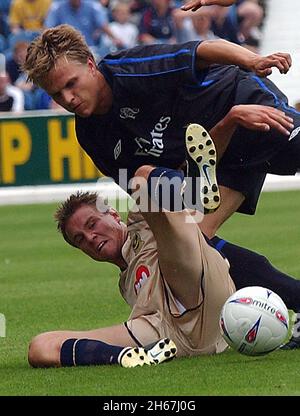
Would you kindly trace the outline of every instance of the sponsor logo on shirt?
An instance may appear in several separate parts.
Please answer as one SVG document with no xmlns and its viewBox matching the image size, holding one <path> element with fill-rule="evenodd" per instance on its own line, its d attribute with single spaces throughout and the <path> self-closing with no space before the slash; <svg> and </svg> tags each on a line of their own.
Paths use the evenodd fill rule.
<svg viewBox="0 0 300 416">
<path fill-rule="evenodd" d="M 146 282 L 150 275 L 150 272 L 147 266 L 143 265 L 140 265 L 136 270 L 136 274 L 134 288 L 136 294 L 138 294 L 138 293 L 145 282 Z"/>
<path fill-rule="evenodd" d="M 134 119 L 135 119 L 137 114 L 138 114 L 140 110 L 138 108 L 134 108 L 124 107 L 125 108 L 120 108 L 120 118 L 125 119 L 129 119 L 127 118 Z"/>
<path fill-rule="evenodd" d="M 163 137 L 164 133 L 168 126 L 172 118 L 168 116 L 162 116 L 156 124 L 151 132 L 150 131 L 151 139 L 149 140 L 141 137 L 137 137 L 134 139 L 138 145 L 138 149 L 136 150 L 135 155 L 140 156 L 148 156 L 150 155 L 155 157 L 159 157 L 163 153 L 164 147 Z"/>
</svg>

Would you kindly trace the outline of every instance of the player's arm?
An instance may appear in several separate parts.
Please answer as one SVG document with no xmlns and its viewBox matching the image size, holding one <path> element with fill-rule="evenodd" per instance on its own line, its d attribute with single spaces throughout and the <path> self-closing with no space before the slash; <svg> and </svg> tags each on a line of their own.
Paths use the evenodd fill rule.
<svg viewBox="0 0 300 416">
<path fill-rule="evenodd" d="M 282 73 L 287 73 L 292 63 L 291 56 L 287 53 L 278 52 L 264 57 L 249 50 L 241 46 L 222 39 L 217 40 L 203 41 L 198 45 L 196 55 L 196 65 L 198 69 L 203 69 L 214 63 L 219 64 L 227 64 L 236 65 L 247 70 L 253 71 L 253 72 L 262 77 L 270 75 L 273 67 L 277 68 Z"/>
<path fill-rule="evenodd" d="M 284 135 L 289 136 L 291 131 L 294 127 L 292 118 L 288 117 L 284 112 L 269 106 L 257 105 L 252 104 L 248 105 L 240 105 L 234 106 L 222 120 L 214 127 L 210 130 L 210 134 L 215 144 L 217 152 L 218 160 L 220 160 L 230 142 L 231 138 L 238 126 L 242 126 L 251 130 L 268 131 L 272 128 L 277 130 Z"/>
<path fill-rule="evenodd" d="M 237 0 L 191 0 L 181 7 L 182 10 L 186 11 L 190 10 L 194 11 L 198 10 L 201 6 L 218 5 L 223 6 L 229 6 L 237 2 L 235 1 Z"/>
</svg>

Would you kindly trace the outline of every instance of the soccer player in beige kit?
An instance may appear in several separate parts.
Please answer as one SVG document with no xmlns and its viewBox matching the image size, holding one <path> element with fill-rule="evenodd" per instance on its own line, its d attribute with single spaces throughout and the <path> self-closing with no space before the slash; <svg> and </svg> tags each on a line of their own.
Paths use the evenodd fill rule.
<svg viewBox="0 0 300 416">
<path fill-rule="evenodd" d="M 78 193 L 72 195 L 55 211 L 59 229 L 68 243 L 78 248 L 96 261 L 108 261 L 118 266 L 121 270 L 119 284 L 121 294 L 132 309 L 129 319 L 124 323 L 110 327 L 86 331 L 56 331 L 40 334 L 32 340 L 29 350 L 29 361 L 32 366 L 39 367 L 112 364 L 116 363 L 124 367 L 132 367 L 145 364 L 157 364 L 176 356 L 188 356 L 223 352 L 227 346 L 221 335 L 219 324 L 219 315 L 224 302 L 236 290 L 229 273 L 229 263 L 215 248 L 208 244 L 195 219 L 195 213 L 184 208 L 171 212 L 163 208 L 157 196 L 159 192 L 158 188 L 161 178 L 169 174 L 179 176 L 178 189 L 182 186 L 181 172 L 170 170 L 156 172 L 160 169 L 144 165 L 136 171 L 133 197 L 140 202 L 138 206 L 142 211 L 129 212 L 127 226 L 122 222 L 119 213 L 110 207 L 103 205 L 97 195 L 92 193 Z M 154 192 L 149 187 L 150 179 L 154 181 Z"/>
<path fill-rule="evenodd" d="M 183 172 L 165 168 L 155 168 L 146 164 L 136 171 L 132 196 L 138 203 L 128 214 L 127 225 L 122 221 L 119 213 L 107 205 L 94 193 L 78 193 L 70 196 L 57 210 L 55 215 L 59 230 L 68 243 L 78 248 L 94 260 L 111 262 L 120 268 L 119 288 L 124 300 L 133 308 L 127 322 L 109 327 L 85 331 L 53 331 L 40 334 L 32 340 L 29 350 L 29 363 L 35 367 L 117 364 L 128 367 L 161 363 L 174 357 L 219 353 L 225 350 L 227 345 L 222 338 L 219 326 L 219 315 L 225 301 L 237 287 L 256 285 L 269 287 L 283 297 L 289 309 L 297 310 L 300 288 L 297 281 L 279 272 L 265 259 L 250 251 L 253 262 L 243 264 L 243 270 L 237 270 L 235 264 L 229 269 L 229 263 L 202 233 L 197 222 L 199 213 L 174 204 L 167 208 L 161 205 L 167 188 L 161 187 L 163 178 L 173 180 L 168 185 L 173 185 L 173 192 L 164 200 L 175 201 L 176 196 L 182 202 L 181 196 L 184 183 Z M 190 125 L 186 133 L 193 131 L 196 139 L 197 131 L 203 131 L 207 136 L 198 135 L 199 143 L 203 145 L 202 153 L 204 159 L 216 158 L 209 153 L 213 145 L 206 132 L 197 125 Z M 211 179 L 215 179 L 214 163 L 209 172 Z M 233 255 L 230 262 L 236 262 Z"/>
</svg>

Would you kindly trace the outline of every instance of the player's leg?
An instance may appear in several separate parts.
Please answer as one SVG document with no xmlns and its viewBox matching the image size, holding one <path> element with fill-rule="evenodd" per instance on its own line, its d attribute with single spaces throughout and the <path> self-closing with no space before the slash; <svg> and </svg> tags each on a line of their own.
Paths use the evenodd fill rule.
<svg viewBox="0 0 300 416">
<path fill-rule="evenodd" d="M 300 171 L 300 113 L 297 111 L 286 106 L 286 110 L 294 119 L 295 127 L 283 152 L 279 153 L 273 157 L 270 161 L 269 168 L 269 173 L 282 174 L 293 174 L 297 171 Z M 297 313 L 294 325 L 291 339 L 287 343 L 280 348 L 284 350 L 300 349 L 300 307 L 297 308 L 293 310 Z M 294 294 L 298 293 L 295 290 Z"/>
<path fill-rule="evenodd" d="M 188 153 L 187 168 L 188 170 L 187 175 L 190 179 L 194 179 L 187 183 L 191 189 L 191 193 L 195 193 L 200 192 L 200 206 L 195 208 L 197 209 L 205 214 L 215 212 L 220 203 L 220 197 L 216 174 L 217 152 L 214 143 L 209 134 L 201 125 L 193 123 L 188 126 L 185 134 L 186 148 Z M 186 197 L 187 191 L 184 196 Z"/>
<path fill-rule="evenodd" d="M 62 347 L 65 341 L 69 339 L 85 339 L 98 340 L 108 344 L 116 345 L 121 347 L 130 346 L 137 346 L 136 342 L 130 336 L 124 325 L 117 325 L 115 326 L 86 331 L 56 331 L 46 332 L 36 336 L 31 342 L 29 348 L 29 361 L 32 366 L 61 366 L 60 356 Z"/>
<path fill-rule="evenodd" d="M 221 199 L 220 207 L 215 213 L 206 215 L 201 226 L 203 231 L 207 236 L 212 237 L 223 222 L 227 220 L 235 211 L 251 215 L 255 213 L 256 208 L 264 181 L 267 173 L 293 175 L 300 167 L 300 113 L 288 105 L 287 97 L 269 80 L 265 78 L 259 78 L 250 74 L 241 80 L 237 86 L 236 99 L 236 104 L 258 104 L 270 106 L 277 108 L 293 119 L 294 129 L 289 137 L 284 134 L 280 130 L 273 128 L 267 132 L 253 131 L 240 126 L 235 131 L 226 149 L 222 151 L 222 157 L 218 164 L 217 171 L 217 180 L 220 187 Z M 218 143 L 216 145 L 218 151 Z"/>
<path fill-rule="evenodd" d="M 160 268 L 165 279 L 171 287 L 174 295 L 185 307 L 195 307 L 198 303 L 199 292 L 195 291 L 195 284 L 198 288 L 200 284 L 200 277 L 202 273 L 202 265 L 201 252 L 199 246 L 199 232 L 197 224 L 195 223 L 188 210 L 179 210 L 175 212 L 171 212 L 157 206 L 155 200 L 156 196 L 151 192 L 149 197 L 149 185 L 148 187 L 141 183 L 144 179 L 150 183 L 151 179 L 156 179 L 160 180 L 160 171 L 156 174 L 157 169 L 150 166 L 142 166 L 136 171 L 135 178 L 136 187 L 140 184 L 139 192 L 143 189 L 143 199 L 149 199 L 148 205 L 151 209 L 142 211 L 143 216 L 149 225 L 157 243 L 158 255 Z M 181 199 L 180 192 L 177 188 L 177 198 Z M 134 191 L 131 196 L 137 200 L 137 195 Z M 182 284 L 183 276 L 186 276 L 185 280 L 186 284 Z M 165 188 L 168 184 L 165 181 Z M 167 171 L 172 174 L 171 170 Z M 166 187 L 164 192 L 167 193 Z"/>
<path fill-rule="evenodd" d="M 175 322 L 186 341 L 187 354 L 199 353 L 204 354 L 219 352 L 223 351 L 225 347 L 220 333 L 219 322 L 219 315 L 222 307 L 227 298 L 233 293 L 234 285 L 228 273 L 228 264 L 220 254 L 212 247 L 206 241 L 193 217 L 187 209 L 175 212 L 160 209 L 160 212 L 142 212 L 154 235 L 157 244 L 158 258 L 165 293 L 167 298 L 168 307 L 165 319 L 171 316 L 169 323 L 171 327 Z M 135 178 L 144 178 L 148 180 L 156 174 L 156 168 L 149 166 L 143 166 L 137 170 Z M 137 200 L 135 191 L 131 195 Z M 145 187 L 147 196 L 149 195 L 147 187 Z M 178 347 L 177 338 L 175 342 Z"/>
<path fill-rule="evenodd" d="M 166 338 L 162 339 L 152 338 L 153 343 L 149 346 L 144 347 L 139 344 L 138 340 L 133 337 L 128 330 L 125 325 L 116 325 L 116 326 L 86 331 L 55 331 L 43 333 L 35 337 L 31 342 L 29 347 L 28 358 L 30 364 L 34 367 L 51 367 L 93 365 L 118 364 L 124 367 L 133 367 L 160 363 L 176 356 L 176 347 L 172 340 Z"/>
<path fill-rule="evenodd" d="M 222 186 L 219 187 L 221 202 L 219 208 L 213 213 L 206 214 L 203 219 L 199 224 L 199 226 L 202 231 L 208 238 L 212 238 L 220 227 L 230 216 L 236 212 L 245 200 L 245 196 L 241 193 L 232 189 Z"/>
<path fill-rule="evenodd" d="M 227 168 L 232 164 L 231 153 L 235 154 L 235 149 L 231 149 L 229 155 L 224 156 L 219 163 L 216 171 L 217 154 L 225 152 L 218 147 L 218 139 L 215 145 L 207 131 L 201 126 L 197 124 L 190 124 L 186 131 L 187 165 L 187 179 L 196 178 L 196 182 L 191 180 L 192 189 L 192 193 L 200 193 L 200 197 L 205 215 L 203 219 L 199 225 L 203 233 L 211 239 L 220 227 L 234 212 L 238 211 L 249 214 L 253 214 L 255 209 L 266 174 L 254 168 L 245 168 L 239 164 L 233 168 Z M 243 149 L 243 143 L 239 152 L 247 152 L 247 149 Z M 186 206 L 190 207 L 189 200 L 185 199 Z M 198 199 L 193 194 L 194 200 Z M 198 187 L 194 184 L 198 182 Z M 187 182 L 189 186 L 191 182 Z"/>
<path fill-rule="evenodd" d="M 171 212 L 160 208 L 160 212 L 153 212 L 153 210 L 142 211 L 144 218 L 148 223 L 155 237 L 157 244 L 160 269 L 164 278 L 170 287 L 173 294 L 178 301 L 187 309 L 196 308 L 199 304 L 200 288 L 200 279 L 203 272 L 203 246 L 207 245 L 199 229 L 198 225 L 188 210 L 180 210 L 176 212 Z M 140 187 L 144 189 L 147 198 L 150 198 L 157 202 L 157 192 L 149 192 L 149 183 L 152 179 L 161 181 L 161 172 L 165 168 L 154 168 L 150 166 L 142 166 L 136 171 L 135 178 L 136 187 L 140 179 L 148 181 L 146 187 L 142 180 Z M 203 158 L 207 158 L 207 163 L 212 156 L 204 153 Z M 168 175 L 171 177 L 173 171 L 168 169 Z M 132 196 L 137 199 L 134 191 Z M 180 197 L 179 187 L 177 191 Z M 211 171 L 210 176 L 215 173 Z M 185 283 L 183 285 L 183 275 Z M 212 167 L 216 167 L 213 163 Z M 195 287 L 199 289 L 195 291 Z"/>
<path fill-rule="evenodd" d="M 237 290 L 247 286 L 262 286 L 271 289 L 281 297 L 286 304 L 287 308 L 296 312 L 300 310 L 300 281 L 284 273 L 273 266 L 266 257 L 255 252 L 237 245 L 216 236 L 210 240 L 214 247 L 225 255 L 230 264 L 230 274 L 235 284 Z"/>
<path fill-rule="evenodd" d="M 276 153 L 268 162 L 268 173 L 280 175 L 295 175 L 296 171 L 300 171 L 300 114 L 296 116 L 295 125 L 299 124 L 298 125 L 291 134 L 291 135 L 286 145 L 281 152 Z"/>
<path fill-rule="evenodd" d="M 233 135 L 224 155 L 220 162 L 219 167 L 238 166 L 258 166 L 261 172 L 278 174 L 279 175 L 294 175 L 300 168 L 300 112 L 289 105 L 287 97 L 283 93 L 269 78 L 261 78 L 250 74 L 240 81 L 237 88 L 236 97 L 236 104 L 258 104 L 273 107 L 283 112 L 292 120 L 293 128 L 288 136 L 279 129 L 273 128 L 266 132 L 252 131 L 239 126 Z"/>
</svg>

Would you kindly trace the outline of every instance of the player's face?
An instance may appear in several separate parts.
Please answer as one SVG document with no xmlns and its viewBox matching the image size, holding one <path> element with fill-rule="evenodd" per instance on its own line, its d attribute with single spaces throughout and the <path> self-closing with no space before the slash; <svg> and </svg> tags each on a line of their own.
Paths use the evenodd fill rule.
<svg viewBox="0 0 300 416">
<path fill-rule="evenodd" d="M 105 213 L 99 212 L 94 206 L 83 205 L 75 211 L 75 212 L 68 220 L 66 224 L 66 232 L 68 237 L 73 244 L 93 259 L 99 261 L 107 261 L 118 265 L 122 264 L 122 248 L 127 236 L 126 227 L 121 221 L 119 214 L 114 211 Z"/>
<path fill-rule="evenodd" d="M 57 60 L 55 67 L 53 67 L 42 82 L 41 86 L 56 102 L 67 110 L 82 117 L 87 117 L 93 114 L 102 114 L 108 111 L 111 105 L 110 89 L 104 78 L 97 69 L 95 64 L 92 59 L 88 59 L 87 63 L 83 64 L 77 61 L 72 60 L 62 57 Z"/>
</svg>

